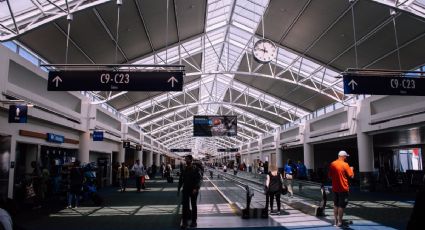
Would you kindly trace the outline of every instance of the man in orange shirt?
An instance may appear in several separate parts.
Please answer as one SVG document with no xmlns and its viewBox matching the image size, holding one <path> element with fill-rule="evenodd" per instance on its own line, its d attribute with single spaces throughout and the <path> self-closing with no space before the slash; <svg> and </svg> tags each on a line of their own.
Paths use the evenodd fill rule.
<svg viewBox="0 0 425 230">
<path fill-rule="evenodd" d="M 354 176 L 353 167 L 350 167 L 345 161 L 349 155 L 344 151 L 340 151 L 338 154 L 338 159 L 332 162 L 329 167 L 329 176 L 332 180 L 332 187 L 334 203 L 334 210 L 335 226 L 340 227 L 343 225 L 343 221 L 342 221 L 344 210 L 348 203 L 349 186 L 348 177 L 353 178 Z"/>
</svg>

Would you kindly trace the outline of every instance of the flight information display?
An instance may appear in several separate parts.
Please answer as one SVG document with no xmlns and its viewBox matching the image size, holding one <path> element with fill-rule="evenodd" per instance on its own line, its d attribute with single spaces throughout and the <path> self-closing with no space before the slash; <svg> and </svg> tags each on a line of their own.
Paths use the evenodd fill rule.
<svg viewBox="0 0 425 230">
<path fill-rule="evenodd" d="M 193 136 L 198 137 L 224 136 L 237 136 L 237 116 L 194 116 L 193 121 L 194 131 Z"/>
</svg>

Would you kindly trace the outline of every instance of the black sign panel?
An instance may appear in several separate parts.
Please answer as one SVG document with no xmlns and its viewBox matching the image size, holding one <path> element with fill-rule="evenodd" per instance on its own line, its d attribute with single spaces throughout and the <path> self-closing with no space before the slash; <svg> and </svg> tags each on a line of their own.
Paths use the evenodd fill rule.
<svg viewBox="0 0 425 230">
<path fill-rule="evenodd" d="M 28 106 L 26 105 L 10 105 L 9 108 L 9 123 L 27 123 L 27 114 Z"/>
<path fill-rule="evenodd" d="M 142 146 L 140 145 L 136 145 L 136 151 L 142 151 Z"/>
<path fill-rule="evenodd" d="M 425 78 L 410 77 L 390 76 L 392 75 L 386 76 L 366 75 L 344 74 L 343 79 L 344 90 L 344 94 L 359 94 L 382 95 L 408 95 L 425 96 Z"/>
<path fill-rule="evenodd" d="M 123 148 L 128 149 L 130 148 L 130 141 L 123 141 Z"/>
<path fill-rule="evenodd" d="M 191 149 L 170 149 L 170 152 L 191 152 Z"/>
<path fill-rule="evenodd" d="M 221 148 L 216 150 L 218 151 L 216 152 L 237 152 L 240 150 L 237 148 Z"/>
<path fill-rule="evenodd" d="M 158 71 L 154 72 L 120 71 L 75 71 L 70 70 L 66 71 L 50 71 L 48 78 L 48 91 L 182 91 L 183 83 L 183 77 L 184 73 L 176 71 L 172 72 Z"/>
</svg>

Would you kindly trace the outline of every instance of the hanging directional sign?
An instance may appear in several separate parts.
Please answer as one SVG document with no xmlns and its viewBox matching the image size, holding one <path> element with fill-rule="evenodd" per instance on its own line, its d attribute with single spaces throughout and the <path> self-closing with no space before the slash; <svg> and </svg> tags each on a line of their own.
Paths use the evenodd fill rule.
<svg viewBox="0 0 425 230">
<path fill-rule="evenodd" d="M 92 71 L 56 70 L 54 71 L 50 71 L 48 77 L 48 91 L 182 91 L 183 85 L 183 81 L 184 71 L 153 71 L 149 72 L 143 71 Z"/>
<path fill-rule="evenodd" d="M 237 148 L 221 148 L 216 150 L 218 151 L 216 152 L 237 152 L 240 150 Z"/>
<path fill-rule="evenodd" d="M 344 94 L 359 94 L 382 95 L 408 95 L 425 96 L 425 78 L 412 77 L 390 76 L 392 75 L 387 76 L 365 75 L 366 74 L 359 75 L 353 74 L 344 74 L 343 76 Z"/>
<path fill-rule="evenodd" d="M 193 150 L 189 149 L 170 149 L 170 152 L 190 152 Z"/>
<path fill-rule="evenodd" d="M 9 108 L 9 120 L 8 118 L 9 123 L 27 123 L 27 116 L 28 106 L 26 105 L 10 105 Z"/>
<path fill-rule="evenodd" d="M 131 145 L 130 146 L 130 141 L 123 141 L 123 148 L 128 149 L 129 149 Z"/>
</svg>

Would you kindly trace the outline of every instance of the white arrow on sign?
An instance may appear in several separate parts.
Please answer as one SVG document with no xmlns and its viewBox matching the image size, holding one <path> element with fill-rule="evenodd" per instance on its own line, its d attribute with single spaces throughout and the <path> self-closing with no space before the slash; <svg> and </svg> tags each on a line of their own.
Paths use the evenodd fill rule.
<svg viewBox="0 0 425 230">
<path fill-rule="evenodd" d="M 351 84 L 352 90 L 354 90 L 355 86 L 359 85 L 352 79 L 348 84 L 350 86 Z"/>
<path fill-rule="evenodd" d="M 173 75 L 170 79 L 169 78 L 167 82 L 170 82 L 171 80 L 172 89 L 174 87 L 174 83 L 177 83 L 178 81 Z"/>
<path fill-rule="evenodd" d="M 58 76 L 57 76 L 51 81 L 55 83 L 56 83 L 56 87 L 58 87 L 60 81 L 61 83 L 62 81 L 62 79 Z"/>
</svg>

